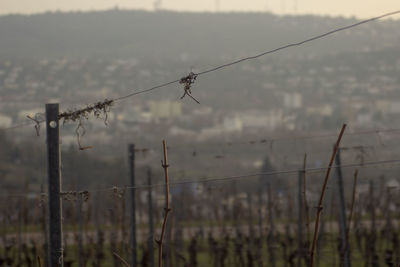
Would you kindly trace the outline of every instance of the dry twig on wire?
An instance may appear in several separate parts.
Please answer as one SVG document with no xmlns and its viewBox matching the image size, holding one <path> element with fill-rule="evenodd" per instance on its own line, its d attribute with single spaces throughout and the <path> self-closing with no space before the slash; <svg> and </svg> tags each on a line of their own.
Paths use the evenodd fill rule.
<svg viewBox="0 0 400 267">
<path fill-rule="evenodd" d="M 83 201 L 86 202 L 88 201 L 90 197 L 90 193 L 86 190 L 84 191 L 66 191 L 60 192 L 60 196 L 66 201 L 78 201 L 78 197 L 81 196 Z"/>
<path fill-rule="evenodd" d="M 343 135 L 347 124 L 343 124 L 343 125 L 336 143 L 332 154 L 331 157 L 325 177 L 322 188 L 320 198 L 318 203 L 317 210 L 315 225 L 313 240 L 311 249 L 310 254 L 310 267 L 314 267 L 314 254 L 316 245 L 318 240 L 318 236 L 320 220 L 321 214 L 323 207 L 322 205 L 327 185 L 329 179 L 329 175 L 337 152 Z"/>
<path fill-rule="evenodd" d="M 171 211 L 169 199 L 169 187 L 168 170 L 168 166 L 167 149 L 166 142 L 167 141 L 163 140 L 163 145 L 164 159 L 162 162 L 162 166 L 164 170 L 165 178 L 165 190 L 166 198 L 164 212 L 165 210 L 164 218 L 161 231 L 160 239 L 155 241 L 158 245 L 159 249 L 159 258 L 158 267 L 162 267 L 162 250 L 163 242 L 165 234 L 167 221 L 170 210 Z"/>
<path fill-rule="evenodd" d="M 180 79 L 179 83 L 184 85 L 184 93 L 181 97 L 180 99 L 183 99 L 186 95 L 193 99 L 196 103 L 200 104 L 200 102 L 191 95 L 191 88 L 195 81 L 197 77 L 197 74 L 190 72 L 188 75 Z"/>
<path fill-rule="evenodd" d="M 40 136 L 40 125 L 43 121 L 43 114 L 39 113 L 37 113 L 33 116 L 35 117 L 32 117 L 28 115 L 26 117 L 31 120 L 35 122 L 35 126 L 34 126 L 37 136 Z"/>
<path fill-rule="evenodd" d="M 108 114 L 112 105 L 114 101 L 115 100 L 110 100 L 106 99 L 103 101 L 101 101 L 93 104 L 87 105 L 87 107 L 80 109 L 72 110 L 68 110 L 59 114 L 59 120 L 63 120 L 63 124 L 70 121 L 74 122 L 77 121 L 84 119 L 88 119 L 90 114 L 93 113 L 93 115 L 97 118 L 101 118 L 102 115 L 104 115 L 104 123 L 107 125 Z"/>
<path fill-rule="evenodd" d="M 83 150 L 90 149 L 93 147 L 91 146 L 82 146 L 81 143 L 81 138 L 86 134 L 86 130 L 83 124 L 81 118 L 78 123 L 78 125 L 75 131 L 77 137 L 77 141 L 79 149 L 79 150 Z"/>
<path fill-rule="evenodd" d="M 78 122 L 78 124 L 75 131 L 77 136 L 77 142 L 80 150 L 84 150 L 92 148 L 92 146 L 81 146 L 81 139 L 85 134 L 85 129 L 83 125 L 83 120 L 86 119 L 87 121 L 92 113 L 95 118 L 101 118 L 104 120 L 104 124 L 108 126 L 108 113 L 110 112 L 110 108 L 115 100 L 104 99 L 106 100 L 91 104 L 86 106 L 85 108 L 72 110 L 68 110 L 59 114 L 59 120 L 62 120 L 64 124 L 68 122 Z"/>
</svg>

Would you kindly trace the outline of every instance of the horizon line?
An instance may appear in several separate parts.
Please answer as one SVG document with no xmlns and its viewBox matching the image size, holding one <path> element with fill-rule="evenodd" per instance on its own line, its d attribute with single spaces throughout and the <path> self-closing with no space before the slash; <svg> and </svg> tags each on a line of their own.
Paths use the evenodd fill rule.
<svg viewBox="0 0 400 267">
<path fill-rule="evenodd" d="M 186 14 L 184 13 L 195 14 L 212 14 L 217 15 L 222 14 L 226 15 L 233 14 L 266 14 L 281 17 L 299 17 L 304 16 L 327 17 L 334 18 L 355 19 L 359 20 L 365 18 L 358 16 L 354 15 L 336 14 L 329 14 L 305 12 L 294 12 L 278 13 L 271 10 L 244 10 L 240 11 L 236 10 L 224 10 L 220 11 L 204 10 L 184 10 L 184 11 L 172 9 L 165 8 L 157 9 L 133 8 L 121 8 L 116 6 L 105 9 L 71 9 L 69 10 L 51 9 L 38 12 L 20 12 L 0 13 L 0 17 L 15 16 L 35 16 L 51 14 L 72 14 L 76 13 L 80 14 L 91 13 L 103 13 L 112 11 L 123 12 L 131 12 L 138 11 L 136 12 L 155 13 L 179 13 Z M 400 20 L 392 17 L 385 20 Z"/>
</svg>

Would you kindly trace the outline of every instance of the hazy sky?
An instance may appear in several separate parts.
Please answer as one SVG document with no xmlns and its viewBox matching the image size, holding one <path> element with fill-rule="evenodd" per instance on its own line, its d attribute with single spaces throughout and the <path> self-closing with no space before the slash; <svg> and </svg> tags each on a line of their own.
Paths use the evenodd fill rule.
<svg viewBox="0 0 400 267">
<path fill-rule="evenodd" d="M 383 13 L 400 9 L 400 0 L 337 0 L 333 1 L 321 0 L 0 0 L 0 14 L 19 13 L 34 13 L 59 10 L 63 11 L 78 10 L 100 10 L 109 9 L 116 6 L 120 8 L 139 9 L 154 10 L 155 2 L 161 2 L 161 7 L 165 9 L 184 11 L 214 11 L 218 10 L 223 11 L 271 11 L 275 13 L 305 14 L 304 13 L 337 15 L 354 16 L 363 18 L 377 15 Z"/>
</svg>

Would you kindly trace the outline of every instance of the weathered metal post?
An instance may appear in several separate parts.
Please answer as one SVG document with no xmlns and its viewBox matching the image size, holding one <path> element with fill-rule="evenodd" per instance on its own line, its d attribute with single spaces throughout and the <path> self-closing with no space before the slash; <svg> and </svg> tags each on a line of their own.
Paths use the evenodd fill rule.
<svg viewBox="0 0 400 267">
<path fill-rule="evenodd" d="M 304 203 L 303 196 L 303 181 L 304 171 L 300 169 L 298 176 L 298 227 L 298 264 L 297 262 L 298 267 L 302 266 L 301 262 L 304 255 L 303 238 L 303 208 L 304 210 L 303 203 Z"/>
<path fill-rule="evenodd" d="M 264 185 L 262 182 L 261 178 L 259 178 L 258 181 L 258 219 L 259 236 L 262 240 L 263 236 L 263 220 L 262 216 L 263 202 L 263 193 Z"/>
<path fill-rule="evenodd" d="M 275 255 L 274 246 L 275 248 L 275 243 L 274 236 L 275 232 L 273 211 L 272 198 L 272 194 L 271 185 L 268 181 L 267 187 L 268 195 L 268 211 L 269 227 L 270 225 L 269 230 L 267 238 L 267 243 L 269 254 L 269 256 L 270 266 L 274 267 L 276 266 Z"/>
<path fill-rule="evenodd" d="M 42 229 L 44 237 L 44 255 L 48 255 L 48 224 L 48 218 L 47 214 L 48 214 L 46 205 L 44 189 L 44 185 L 42 183 L 41 185 L 41 196 L 40 203 L 42 214 L 41 222 L 42 226 Z M 47 266 L 46 262 L 44 265 Z"/>
<path fill-rule="evenodd" d="M 79 194 L 78 197 L 78 209 L 79 229 L 79 233 L 78 246 L 79 252 L 78 263 L 79 267 L 83 267 L 85 266 L 84 253 L 84 244 L 83 246 L 84 240 L 83 241 L 84 224 L 83 205 L 83 198 L 82 194 Z"/>
<path fill-rule="evenodd" d="M 254 247 L 254 241 L 255 241 L 254 237 L 253 218 L 253 205 L 252 192 L 248 192 L 247 194 L 248 210 L 248 226 L 249 238 L 249 242 L 248 246 L 250 247 L 250 253 L 253 253 Z"/>
<path fill-rule="evenodd" d="M 154 267 L 154 262 L 155 264 L 154 257 L 154 233 L 153 214 L 153 209 L 152 190 L 152 179 L 151 170 L 149 167 L 148 172 L 148 187 L 149 185 L 148 194 L 148 201 L 149 207 L 148 211 L 149 221 L 149 238 L 148 242 L 149 260 L 149 265 L 150 267 Z"/>
<path fill-rule="evenodd" d="M 128 147 L 129 161 L 130 176 L 131 194 L 131 265 L 132 267 L 136 267 L 137 263 L 137 249 L 136 228 L 136 206 L 135 173 L 135 145 L 131 143 Z"/>
<path fill-rule="evenodd" d="M 61 186 L 60 163 L 59 134 L 59 104 L 46 104 L 46 125 L 47 143 L 48 165 L 48 173 L 49 215 L 49 229 L 48 259 L 49 267 L 63 267 L 63 258 L 62 235 L 62 224 L 61 220 L 62 214 L 62 206 L 60 196 Z"/>
<path fill-rule="evenodd" d="M 351 267 L 351 263 L 348 243 L 347 232 L 347 226 L 346 209 L 344 195 L 344 189 L 342 172 L 341 165 L 341 159 L 340 154 L 341 150 L 342 149 L 338 148 L 335 160 L 337 167 L 336 169 L 338 181 L 339 197 L 340 203 L 339 220 L 341 240 L 341 259 L 343 262 L 343 266 L 346 267 Z"/>
</svg>

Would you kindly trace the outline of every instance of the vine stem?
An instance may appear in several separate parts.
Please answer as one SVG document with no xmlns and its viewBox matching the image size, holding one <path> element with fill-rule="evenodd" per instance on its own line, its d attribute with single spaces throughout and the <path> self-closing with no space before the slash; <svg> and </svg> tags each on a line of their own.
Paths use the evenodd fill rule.
<svg viewBox="0 0 400 267">
<path fill-rule="evenodd" d="M 321 215 L 323 207 L 323 201 L 330 174 L 335 157 L 337 152 L 347 124 L 343 124 L 343 125 L 333 150 L 331 157 L 325 177 L 320 196 L 317 208 L 317 212 L 316 217 L 314 233 L 312 245 L 310 252 L 310 267 L 314 267 L 314 255 L 315 249 L 318 239 L 319 227 Z"/>
<path fill-rule="evenodd" d="M 158 267 L 162 267 L 162 262 L 163 264 L 162 257 L 162 252 L 164 236 L 165 236 L 166 226 L 168 218 L 169 213 L 171 210 L 170 206 L 169 181 L 168 174 L 168 170 L 169 164 L 168 166 L 167 147 L 166 142 L 167 141 L 163 140 L 163 147 L 164 159 L 162 162 L 162 166 L 164 170 L 165 182 L 165 190 L 166 198 L 164 212 L 165 210 L 164 219 L 162 225 L 160 239 L 156 241 L 158 245 L 159 249 L 158 258 L 159 256 Z"/>
</svg>

